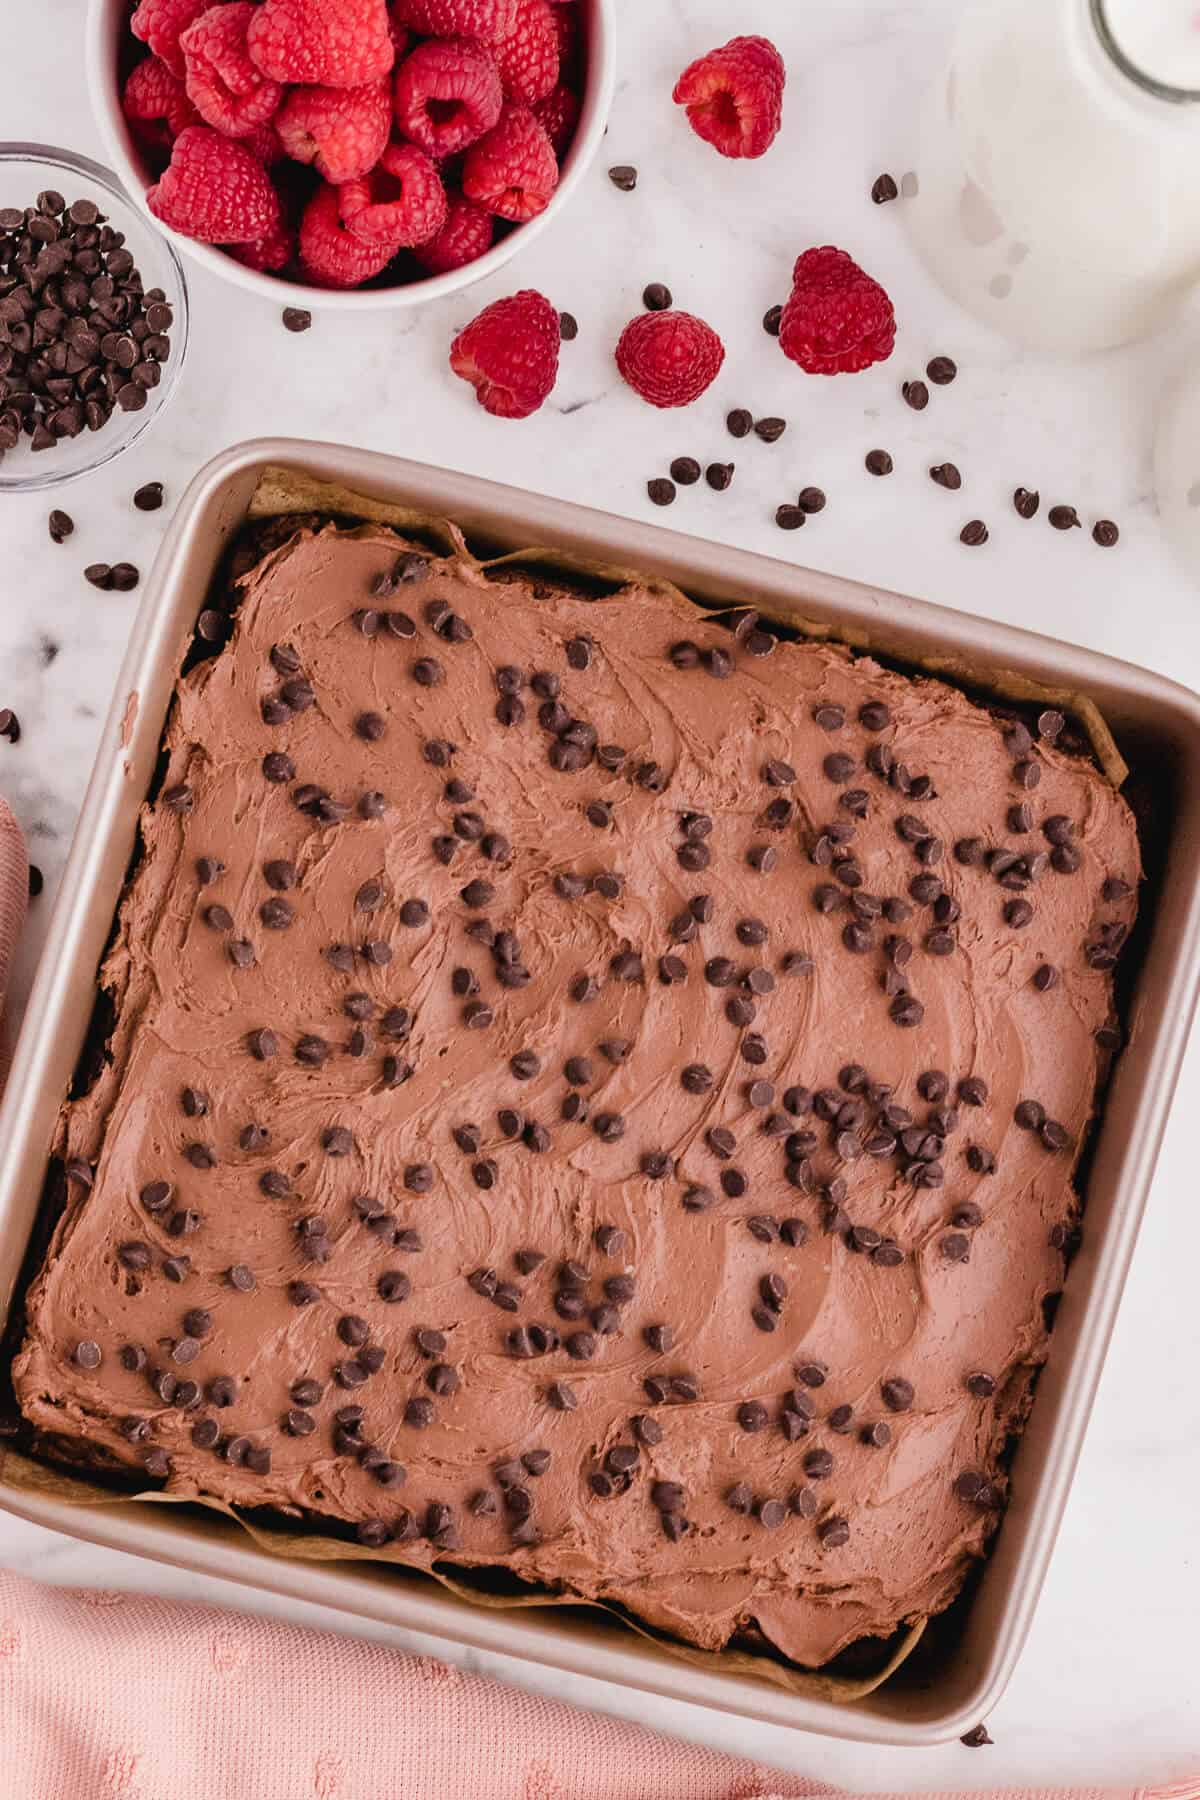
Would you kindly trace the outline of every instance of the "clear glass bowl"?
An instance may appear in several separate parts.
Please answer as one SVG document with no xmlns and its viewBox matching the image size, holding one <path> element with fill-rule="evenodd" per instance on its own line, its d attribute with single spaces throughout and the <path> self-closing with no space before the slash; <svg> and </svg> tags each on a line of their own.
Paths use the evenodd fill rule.
<svg viewBox="0 0 1200 1800">
<path fill-rule="evenodd" d="M 0 207 L 28 207 L 44 189 L 60 190 L 69 204 L 80 198 L 94 199 L 106 221 L 123 234 L 146 288 L 162 287 L 175 316 L 170 332 L 171 349 L 157 387 L 149 390 L 146 407 L 132 413 L 115 409 L 107 423 L 98 431 L 84 431 L 72 439 L 60 439 L 53 448 L 34 453 L 25 437 L 0 460 L 0 492 L 46 490 L 75 479 L 106 464 L 143 436 L 153 426 L 175 391 L 187 350 L 189 319 L 187 287 L 183 268 L 172 246 L 122 192 L 114 175 L 89 159 L 61 149 L 26 143 L 1 143 L 0 148 Z"/>
</svg>

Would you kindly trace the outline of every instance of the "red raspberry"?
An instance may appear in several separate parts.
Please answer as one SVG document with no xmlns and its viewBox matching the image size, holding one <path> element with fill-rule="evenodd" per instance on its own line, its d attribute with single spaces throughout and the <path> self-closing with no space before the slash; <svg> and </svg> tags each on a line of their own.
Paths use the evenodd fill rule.
<svg viewBox="0 0 1200 1800">
<path fill-rule="evenodd" d="M 180 35 L 212 4 L 212 0 L 140 0 L 130 19 L 130 29 L 134 36 L 142 40 L 178 79 L 182 80 L 185 73 L 184 57 L 179 45 Z"/>
<path fill-rule="evenodd" d="M 343 89 L 316 86 L 292 88 L 275 119 L 275 128 L 288 156 L 298 163 L 313 164 L 324 178 L 335 185 L 362 176 L 377 163 L 387 144 L 391 127 L 391 95 L 388 81 L 380 81 L 357 88 Z"/>
<path fill-rule="evenodd" d="M 515 28 L 494 44 L 494 54 L 506 97 L 531 107 L 548 96 L 557 82 L 559 70 L 558 32 L 554 22 L 553 10 L 546 0 L 519 0 Z"/>
<path fill-rule="evenodd" d="M 770 147 L 780 127 L 786 70 L 779 52 L 767 38 L 743 35 L 693 62 L 680 76 L 673 91 L 674 102 L 684 105 L 693 131 L 727 157 L 758 158 Z"/>
<path fill-rule="evenodd" d="M 450 196 L 446 220 L 438 234 L 414 250 L 415 260 L 430 274 L 442 274 L 466 265 L 484 254 L 491 246 L 494 229 L 494 220 L 491 214 L 460 195 Z"/>
<path fill-rule="evenodd" d="M 234 259 L 259 272 L 277 272 L 293 260 L 296 250 L 296 233 L 292 226 L 284 222 L 282 216 L 277 226 L 266 238 L 243 244 L 228 246 L 228 252 Z"/>
<path fill-rule="evenodd" d="M 864 272 L 844 251 L 828 246 L 806 250 L 795 262 L 793 292 L 782 313 L 779 342 L 786 355 L 809 373 L 828 374 L 860 371 L 890 356 L 895 341 L 895 319 L 892 304 L 884 289 Z"/>
<path fill-rule="evenodd" d="M 439 232 L 446 220 L 447 202 L 442 182 L 431 159 L 415 145 L 394 143 L 385 150 L 379 164 L 365 177 L 342 184 L 337 192 L 341 216 L 348 231 L 368 245 L 388 246 L 392 251 L 425 243 Z"/>
<path fill-rule="evenodd" d="M 279 217 L 279 198 L 262 164 L 240 143 L 206 126 L 196 125 L 185 128 L 175 140 L 170 165 L 145 197 L 152 213 L 170 228 L 200 241 L 225 244 L 250 242 L 269 236 Z"/>
<path fill-rule="evenodd" d="M 573 89 L 560 82 L 549 95 L 535 105 L 532 110 L 548 136 L 560 163 L 575 134 L 581 112 L 581 100 Z"/>
<path fill-rule="evenodd" d="M 284 94 L 280 83 L 265 78 L 250 59 L 246 47 L 248 28 L 257 10 L 251 0 L 235 0 L 212 5 L 181 34 L 180 45 L 185 57 L 187 93 L 206 122 L 230 136 L 242 136 L 272 118 Z"/>
<path fill-rule="evenodd" d="M 465 37 L 491 44 L 509 34 L 515 23 L 518 0 L 398 0 L 397 9 L 404 22 L 417 33 L 437 37 Z"/>
<path fill-rule="evenodd" d="M 525 290 L 491 304 L 454 339 L 449 356 L 453 372 L 474 385 L 479 404 L 492 414 L 506 418 L 525 418 L 537 410 L 552 391 L 557 375 L 561 330 L 558 312 L 544 296 L 534 290 Z"/>
<path fill-rule="evenodd" d="M 239 142 L 253 154 L 265 167 L 270 168 L 283 161 L 287 154 L 279 138 L 274 122 L 268 122 L 241 136 Z"/>
<path fill-rule="evenodd" d="M 249 54 L 263 74 L 283 82 L 354 88 L 381 78 L 393 68 L 394 52 L 385 0 L 261 0 L 249 32 Z"/>
<path fill-rule="evenodd" d="M 388 10 L 389 33 L 392 41 L 396 65 L 405 53 L 410 43 L 410 34 L 403 18 L 403 0 L 391 0 Z"/>
<path fill-rule="evenodd" d="M 382 271 L 395 254 L 394 246 L 368 244 L 345 229 L 340 215 L 339 190 L 323 182 L 304 210 L 299 232 L 299 256 L 305 273 L 315 285 L 333 288 L 355 287 Z"/>
<path fill-rule="evenodd" d="M 677 311 L 645 312 L 626 325 L 616 349 L 616 360 L 622 377 L 636 392 L 653 405 L 663 408 L 681 406 L 693 402 L 711 385 L 723 363 L 725 352 L 720 338 L 707 323 L 688 313 Z"/>
<path fill-rule="evenodd" d="M 579 5 L 572 0 L 555 0 L 551 7 L 552 21 L 557 34 L 559 52 L 560 78 L 578 81 L 583 69 L 583 35 Z"/>
<path fill-rule="evenodd" d="M 464 39 L 423 41 L 402 63 L 396 73 L 393 98 L 395 116 L 400 131 L 430 155 L 439 158 L 458 153 L 493 128 L 500 116 L 503 100 L 499 74 L 490 54 L 480 44 Z"/>
<path fill-rule="evenodd" d="M 549 138 L 530 110 L 510 103 L 505 107 L 496 126 L 468 150 L 464 166 L 462 187 L 465 195 L 499 216 L 515 222 L 523 222 L 544 211 L 558 183 L 558 166 Z"/>
<path fill-rule="evenodd" d="M 143 147 L 168 150 L 175 137 L 190 124 L 198 123 L 199 117 L 182 82 L 177 79 L 160 59 L 151 54 L 136 65 L 127 79 L 122 95 L 122 110 L 136 139 Z"/>
</svg>

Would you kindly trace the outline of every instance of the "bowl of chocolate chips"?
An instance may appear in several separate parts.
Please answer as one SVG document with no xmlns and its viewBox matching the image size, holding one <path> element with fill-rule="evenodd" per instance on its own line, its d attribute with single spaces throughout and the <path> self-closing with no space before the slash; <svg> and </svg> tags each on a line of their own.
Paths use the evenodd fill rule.
<svg viewBox="0 0 1200 1800">
<path fill-rule="evenodd" d="M 185 354 L 189 325 L 184 271 L 171 245 L 124 196 L 113 174 L 86 158 L 44 145 L 0 143 L 0 492 L 50 488 L 98 468 L 129 447 L 149 428 L 172 396 Z"/>
</svg>

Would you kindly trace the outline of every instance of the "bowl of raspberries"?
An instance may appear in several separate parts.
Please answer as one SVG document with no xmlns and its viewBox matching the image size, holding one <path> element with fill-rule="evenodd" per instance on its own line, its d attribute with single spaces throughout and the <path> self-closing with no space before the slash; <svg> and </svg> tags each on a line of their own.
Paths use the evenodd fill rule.
<svg viewBox="0 0 1200 1800">
<path fill-rule="evenodd" d="M 615 0 L 91 0 L 89 44 L 98 114 L 117 173 L 129 191 L 196 261 L 276 302 L 302 308 L 396 307 L 440 297 L 495 271 L 567 203 L 600 142 L 611 103 L 615 60 Z"/>
</svg>

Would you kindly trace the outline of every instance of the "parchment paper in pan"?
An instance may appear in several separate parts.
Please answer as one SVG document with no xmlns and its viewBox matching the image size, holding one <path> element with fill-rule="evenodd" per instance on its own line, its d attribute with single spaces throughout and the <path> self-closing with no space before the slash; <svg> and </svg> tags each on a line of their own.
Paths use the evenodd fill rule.
<svg viewBox="0 0 1200 1800">
<path fill-rule="evenodd" d="M 401 1545 L 367 1548 L 325 1532 L 294 1527 L 281 1517 L 269 1526 L 210 1496 L 118 1491 L 0 1444 L 0 1481 L 15 1491 L 47 1494 L 72 1507 L 110 1507 L 134 1503 L 199 1506 L 230 1519 L 270 1555 L 321 1563 L 392 1563 L 414 1573 L 430 1575 L 455 1596 L 492 1611 L 557 1606 L 589 1607 L 617 1619 L 681 1662 L 763 1680 L 792 1693 L 844 1704 L 860 1699 L 883 1684 L 911 1654 L 929 1621 L 921 1618 L 908 1625 L 890 1647 L 880 1645 L 881 1665 L 864 1677 L 798 1668 L 768 1649 L 760 1654 L 744 1649 L 701 1650 L 647 1628 L 622 1609 L 576 1595 L 535 1588 L 520 1594 L 486 1592 L 440 1566 L 415 1565 Z M 673 583 L 632 568 L 581 558 L 562 548 L 536 547 L 491 558 L 476 557 L 455 522 L 286 469 L 270 467 L 263 475 L 246 511 L 251 522 L 314 513 L 389 527 L 500 576 L 506 568 L 534 569 L 619 589 L 634 579 L 652 591 L 679 595 Z M 871 632 L 842 628 L 806 616 L 801 604 L 782 603 L 774 596 L 761 606 L 754 594 L 719 595 L 731 608 L 751 606 L 807 638 L 893 656 L 910 667 L 1024 705 L 1055 708 L 1073 716 L 1085 730 L 1107 779 L 1119 788 L 1128 772 L 1094 700 L 1076 690 L 1044 687 L 1013 671 L 976 666 L 948 656 L 917 659 L 888 644 L 886 627 Z"/>
</svg>

